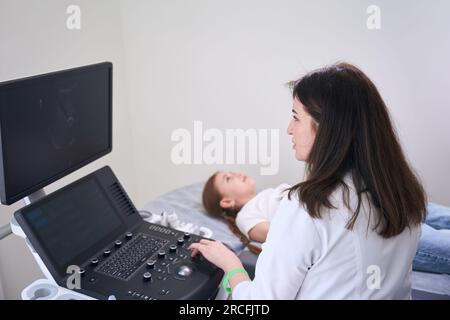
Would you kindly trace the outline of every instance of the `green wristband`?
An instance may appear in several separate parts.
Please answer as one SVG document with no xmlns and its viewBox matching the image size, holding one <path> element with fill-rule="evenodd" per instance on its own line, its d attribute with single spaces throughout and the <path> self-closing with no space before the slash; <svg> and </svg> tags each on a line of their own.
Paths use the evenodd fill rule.
<svg viewBox="0 0 450 320">
<path fill-rule="evenodd" d="M 237 273 L 244 273 L 248 275 L 247 271 L 243 268 L 236 268 L 234 269 L 233 269 L 229 272 L 226 275 L 223 280 L 222 285 L 227 294 L 229 294 L 231 293 L 231 289 L 228 285 L 228 283 L 232 276 L 236 274 Z"/>
</svg>

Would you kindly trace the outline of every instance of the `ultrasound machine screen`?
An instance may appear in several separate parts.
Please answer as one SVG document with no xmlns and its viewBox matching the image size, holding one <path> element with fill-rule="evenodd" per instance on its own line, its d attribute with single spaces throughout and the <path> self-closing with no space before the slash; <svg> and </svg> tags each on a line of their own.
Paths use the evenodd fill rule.
<svg viewBox="0 0 450 320">
<path fill-rule="evenodd" d="M 25 218 L 35 233 L 36 236 L 44 246 L 49 256 L 58 266 L 61 273 L 64 273 L 67 266 L 79 259 L 80 255 L 89 248 L 91 244 L 97 244 L 110 235 L 115 233 L 120 229 L 122 222 L 120 218 L 99 187 L 95 179 L 91 178 L 82 183 L 74 186 L 70 192 L 66 192 L 58 195 L 50 201 L 45 201 L 37 207 L 30 210 L 25 216 Z"/>
</svg>

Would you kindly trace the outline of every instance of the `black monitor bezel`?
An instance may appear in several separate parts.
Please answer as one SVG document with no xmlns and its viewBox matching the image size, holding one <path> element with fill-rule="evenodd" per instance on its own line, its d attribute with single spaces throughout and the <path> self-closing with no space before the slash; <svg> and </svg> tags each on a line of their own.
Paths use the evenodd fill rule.
<svg viewBox="0 0 450 320">
<path fill-rule="evenodd" d="M 110 62 L 104 62 L 96 64 L 43 74 L 35 76 L 12 80 L 0 83 L 0 90 L 4 87 L 14 85 L 19 85 L 26 82 L 36 80 L 40 81 L 48 77 L 59 76 L 66 73 L 71 74 L 75 74 L 84 72 L 88 70 L 90 71 L 102 69 L 106 69 L 109 73 L 109 101 L 108 105 L 109 111 L 109 132 L 108 134 L 109 144 L 107 148 L 76 164 L 65 170 L 34 185 L 19 193 L 12 195 L 8 195 L 6 191 L 6 181 L 4 171 L 5 170 L 3 156 L 5 151 L 2 144 L 3 133 L 0 119 L 0 199 L 2 204 L 6 205 L 10 205 L 64 177 L 86 165 L 104 156 L 112 151 L 112 138 L 113 124 L 112 120 L 113 106 L 113 64 Z"/>
</svg>

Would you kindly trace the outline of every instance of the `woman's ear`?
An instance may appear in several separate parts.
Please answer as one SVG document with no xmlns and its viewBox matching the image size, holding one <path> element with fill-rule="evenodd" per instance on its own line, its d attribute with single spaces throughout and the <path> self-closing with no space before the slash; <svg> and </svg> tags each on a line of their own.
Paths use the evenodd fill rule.
<svg viewBox="0 0 450 320">
<path fill-rule="evenodd" d="M 233 199 L 229 198 L 223 198 L 220 202 L 220 206 L 224 209 L 229 209 L 234 207 L 235 205 L 235 201 Z"/>
</svg>

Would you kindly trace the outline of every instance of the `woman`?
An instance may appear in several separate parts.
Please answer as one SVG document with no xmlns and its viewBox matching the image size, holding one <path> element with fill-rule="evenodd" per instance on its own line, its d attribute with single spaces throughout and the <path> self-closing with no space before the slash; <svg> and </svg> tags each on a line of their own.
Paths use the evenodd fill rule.
<svg viewBox="0 0 450 320">
<path fill-rule="evenodd" d="M 256 265 L 255 278 L 251 281 L 236 255 L 219 242 L 203 240 L 190 246 L 193 255 L 200 253 L 208 260 L 225 271 L 225 280 L 234 299 L 409 299 L 411 294 L 410 273 L 420 234 L 420 225 L 425 217 L 426 196 L 422 187 L 406 160 L 391 123 L 387 109 L 376 87 L 362 71 L 350 64 L 340 63 L 310 73 L 293 84 L 293 117 L 287 131 L 291 136 L 296 159 L 307 163 L 306 180 L 291 187 L 288 194 L 281 202 L 277 213 L 273 219 L 266 239 Z"/>
</svg>

